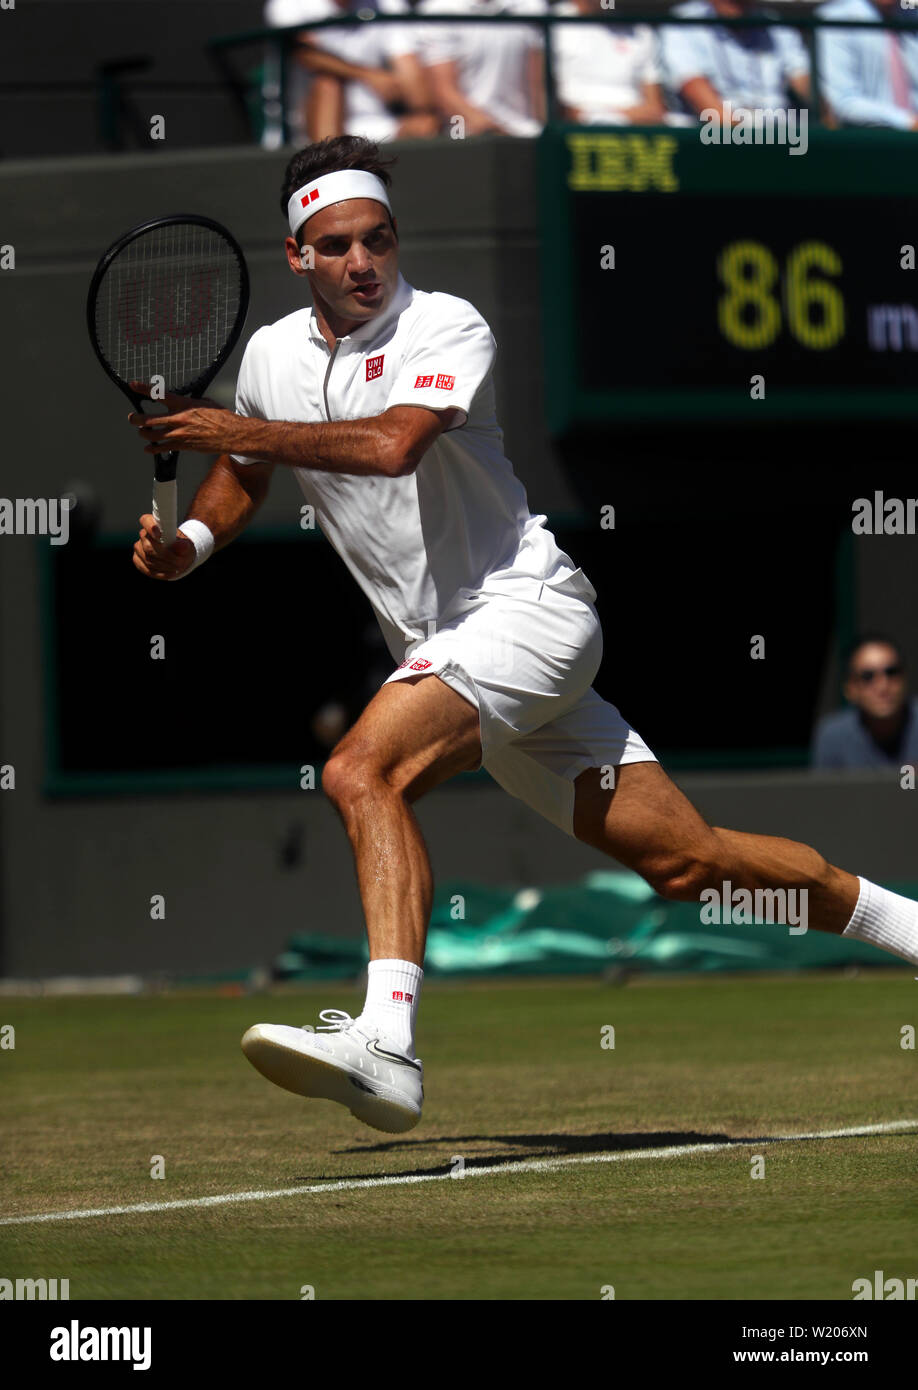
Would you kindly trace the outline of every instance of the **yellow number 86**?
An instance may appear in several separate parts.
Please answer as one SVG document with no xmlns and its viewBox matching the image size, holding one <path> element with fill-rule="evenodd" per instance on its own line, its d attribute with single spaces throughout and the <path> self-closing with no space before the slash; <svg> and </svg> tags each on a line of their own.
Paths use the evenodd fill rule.
<svg viewBox="0 0 918 1390">
<path fill-rule="evenodd" d="M 779 261 L 765 245 L 751 241 L 737 241 L 725 247 L 718 258 L 717 267 L 720 280 L 726 291 L 718 303 L 718 322 L 723 335 L 737 348 L 749 350 L 771 346 L 782 329 L 781 303 L 775 292 L 781 278 Z M 821 351 L 835 346 L 845 334 L 844 300 L 839 288 L 812 272 L 838 276 L 842 270 L 841 257 L 824 242 L 810 241 L 793 248 L 787 258 L 782 289 L 788 329 L 804 347 Z"/>
</svg>

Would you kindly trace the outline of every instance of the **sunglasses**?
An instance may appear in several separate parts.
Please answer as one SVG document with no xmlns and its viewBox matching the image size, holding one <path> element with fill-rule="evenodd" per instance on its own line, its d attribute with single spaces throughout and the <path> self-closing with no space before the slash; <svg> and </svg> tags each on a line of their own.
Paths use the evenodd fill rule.
<svg viewBox="0 0 918 1390">
<path fill-rule="evenodd" d="M 854 679 L 863 684 L 870 684 L 876 676 L 883 675 L 890 679 L 902 676 L 904 668 L 901 664 L 896 664 L 885 667 L 873 669 L 867 669 L 854 673 Z"/>
</svg>

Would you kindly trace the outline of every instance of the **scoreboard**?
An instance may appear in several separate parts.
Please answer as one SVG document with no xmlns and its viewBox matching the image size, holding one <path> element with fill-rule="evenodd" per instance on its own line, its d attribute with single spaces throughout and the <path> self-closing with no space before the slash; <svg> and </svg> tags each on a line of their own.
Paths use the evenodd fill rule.
<svg viewBox="0 0 918 1390">
<path fill-rule="evenodd" d="M 918 136 L 897 131 L 811 131 L 805 154 L 781 145 L 703 145 L 698 129 L 615 129 L 555 125 L 540 136 L 539 163 L 546 395 L 552 432 L 603 420 L 652 421 L 918 419 Z"/>
</svg>

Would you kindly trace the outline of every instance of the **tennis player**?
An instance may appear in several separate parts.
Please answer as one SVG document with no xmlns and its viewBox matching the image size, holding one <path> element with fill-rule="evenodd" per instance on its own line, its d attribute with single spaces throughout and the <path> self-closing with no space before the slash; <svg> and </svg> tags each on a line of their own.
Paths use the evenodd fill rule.
<svg viewBox="0 0 918 1390">
<path fill-rule="evenodd" d="M 235 411 L 171 396 L 164 417 L 129 416 L 150 452 L 190 450 L 219 455 L 197 492 L 175 543 L 162 545 L 152 516 L 143 516 L 133 564 L 160 582 L 179 580 L 241 533 L 264 499 L 275 467 L 292 469 L 323 530 L 374 607 L 395 668 L 327 759 L 321 785 L 343 820 L 354 854 L 370 949 L 367 997 L 359 1017 L 323 1009 L 319 1029 L 258 1023 L 242 1038 L 245 1055 L 268 1079 L 302 1096 L 333 1098 L 370 1126 L 393 1133 L 411 1129 L 421 1117 L 423 1069 L 413 1047 L 432 890 L 431 867 L 411 803 L 456 774 L 483 766 L 499 784 L 562 830 L 635 870 L 664 898 L 697 902 L 704 889 L 805 890 L 808 926 L 865 940 L 918 964 L 918 904 L 832 866 L 814 849 L 792 841 L 710 827 L 667 776 L 644 741 L 592 687 L 603 649 L 593 587 L 528 507 L 525 491 L 503 453 L 492 382 L 495 342 L 484 318 L 464 299 L 411 287 L 400 274 L 398 230 L 390 199 L 391 176 L 376 146 L 356 137 L 336 137 L 305 148 L 288 165 L 282 195 L 289 269 L 311 289 L 313 304 L 258 330 L 248 343 L 238 381 Z"/>
</svg>

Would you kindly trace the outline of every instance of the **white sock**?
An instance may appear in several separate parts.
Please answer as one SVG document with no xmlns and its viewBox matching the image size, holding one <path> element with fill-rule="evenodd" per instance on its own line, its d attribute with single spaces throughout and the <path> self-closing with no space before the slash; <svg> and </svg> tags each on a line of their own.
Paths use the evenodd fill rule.
<svg viewBox="0 0 918 1390">
<path fill-rule="evenodd" d="M 368 966 L 368 986 L 365 1004 L 359 1020 L 362 1024 L 375 1026 L 414 1060 L 414 1037 L 419 998 L 423 977 L 423 970 L 413 963 L 395 959 L 371 961 Z"/>
<path fill-rule="evenodd" d="M 842 935 L 873 944 L 897 955 L 918 966 L 918 902 L 890 891 L 859 877 L 860 893 L 852 918 Z"/>
</svg>

